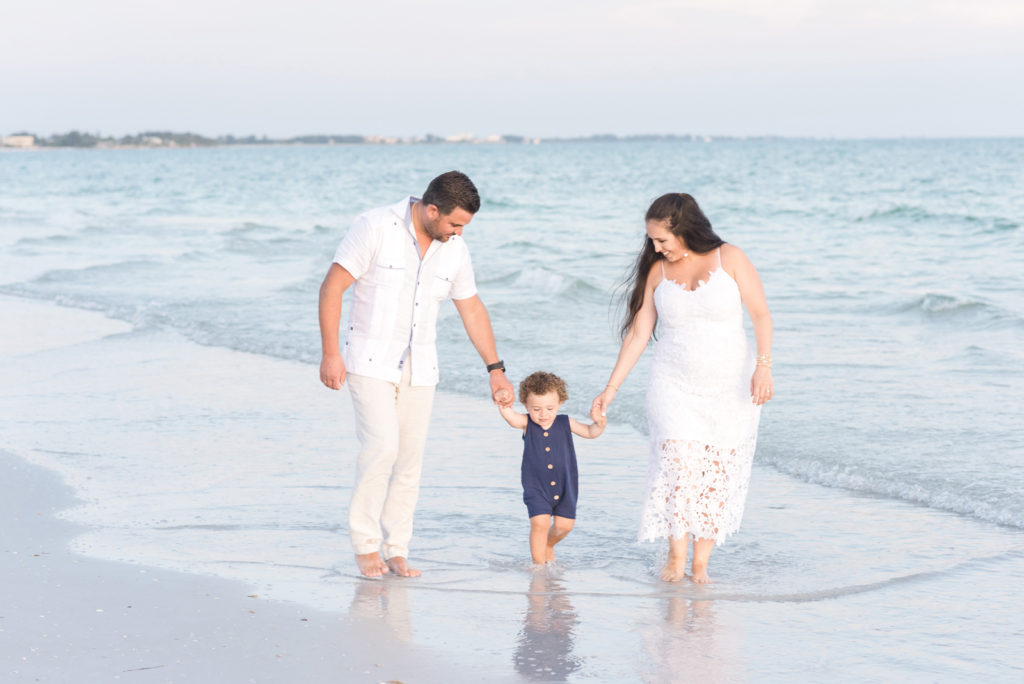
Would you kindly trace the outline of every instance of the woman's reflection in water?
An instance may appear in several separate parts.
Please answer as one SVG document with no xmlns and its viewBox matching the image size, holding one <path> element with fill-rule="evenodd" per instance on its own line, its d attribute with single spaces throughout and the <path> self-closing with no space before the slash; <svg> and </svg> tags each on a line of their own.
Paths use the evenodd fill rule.
<svg viewBox="0 0 1024 684">
<path fill-rule="evenodd" d="M 549 575 L 550 569 L 539 568 L 533 571 L 527 597 L 528 603 L 513 659 L 515 669 L 519 673 L 531 679 L 551 682 L 566 681 L 570 675 L 581 667 L 581 660 L 572 653 L 578 619 L 574 608 L 560 580 Z"/>
<path fill-rule="evenodd" d="M 672 596 L 655 603 L 657 614 L 648 613 L 649 621 L 638 626 L 643 641 L 646 658 L 642 660 L 641 672 L 643 681 L 652 684 L 661 684 L 665 682 L 702 682 L 713 684 L 723 682 L 744 681 L 748 677 L 743 660 L 736 647 L 739 636 L 738 625 L 717 625 L 715 601 L 687 599 L 681 596 Z"/>
</svg>

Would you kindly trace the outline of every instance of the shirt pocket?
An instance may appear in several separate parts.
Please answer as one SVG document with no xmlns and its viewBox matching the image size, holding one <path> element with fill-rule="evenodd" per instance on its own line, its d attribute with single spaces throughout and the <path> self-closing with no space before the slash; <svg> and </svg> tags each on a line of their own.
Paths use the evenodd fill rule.
<svg viewBox="0 0 1024 684">
<path fill-rule="evenodd" d="M 448 297 L 451 291 L 453 284 L 453 279 L 438 273 L 433 279 L 431 290 L 431 295 L 435 300 L 442 301 Z"/>
<path fill-rule="evenodd" d="M 374 268 L 372 279 L 373 284 L 378 288 L 388 290 L 395 290 L 400 289 L 404 281 L 405 273 L 405 269 L 404 265 L 380 263 L 376 263 Z"/>
</svg>

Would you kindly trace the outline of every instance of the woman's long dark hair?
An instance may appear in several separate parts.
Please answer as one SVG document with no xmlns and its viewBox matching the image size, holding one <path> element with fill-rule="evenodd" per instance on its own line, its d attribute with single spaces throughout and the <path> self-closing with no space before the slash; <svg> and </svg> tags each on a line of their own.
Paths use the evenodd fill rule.
<svg viewBox="0 0 1024 684">
<path fill-rule="evenodd" d="M 714 231 L 710 223 L 692 196 L 685 193 L 670 193 L 661 196 L 652 203 L 645 215 L 645 222 L 669 219 L 668 230 L 683 241 L 688 249 L 698 254 L 704 254 L 721 246 L 724 242 Z M 623 340 L 631 327 L 643 303 L 646 281 L 651 267 L 664 256 L 654 251 L 652 239 L 645 236 L 643 246 L 629 275 L 624 284 L 628 294 L 626 298 L 626 315 L 620 331 Z"/>
</svg>

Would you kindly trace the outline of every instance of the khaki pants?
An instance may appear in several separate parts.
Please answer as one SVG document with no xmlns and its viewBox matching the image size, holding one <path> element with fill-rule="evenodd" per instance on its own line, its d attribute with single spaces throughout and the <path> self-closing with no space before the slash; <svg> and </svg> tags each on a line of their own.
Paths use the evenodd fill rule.
<svg viewBox="0 0 1024 684">
<path fill-rule="evenodd" d="M 349 510 L 349 528 L 354 553 L 364 554 L 381 550 L 384 560 L 397 556 L 408 557 L 422 466 L 422 461 L 435 387 L 410 387 L 410 364 L 406 363 L 402 378 L 398 384 L 364 376 L 349 374 L 346 379 L 353 402 L 357 435 L 362 448 L 357 461 L 356 479 Z"/>
</svg>

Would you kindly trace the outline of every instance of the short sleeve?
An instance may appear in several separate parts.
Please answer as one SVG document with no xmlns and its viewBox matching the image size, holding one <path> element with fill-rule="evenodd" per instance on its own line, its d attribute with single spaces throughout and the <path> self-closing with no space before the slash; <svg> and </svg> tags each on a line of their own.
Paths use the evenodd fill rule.
<svg viewBox="0 0 1024 684">
<path fill-rule="evenodd" d="M 377 245 L 377 237 L 372 224 L 365 215 L 361 215 L 354 220 L 345 236 L 335 252 L 333 262 L 337 263 L 347 270 L 353 277 L 358 279 L 368 270 L 372 262 Z"/>
<path fill-rule="evenodd" d="M 450 295 L 453 300 L 458 300 L 467 299 L 477 294 L 477 289 L 470 256 L 468 249 L 464 249 L 460 265 L 454 279 Z"/>
</svg>

